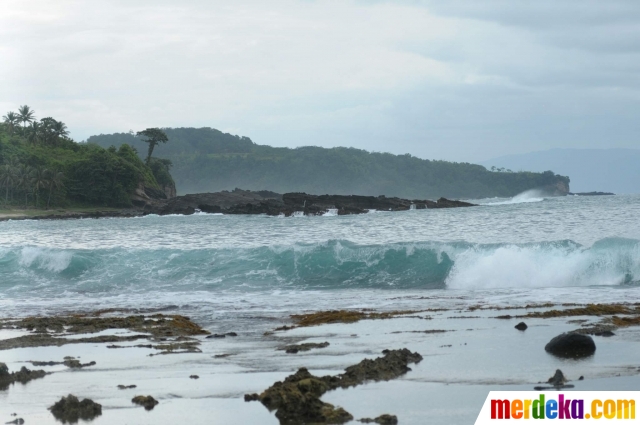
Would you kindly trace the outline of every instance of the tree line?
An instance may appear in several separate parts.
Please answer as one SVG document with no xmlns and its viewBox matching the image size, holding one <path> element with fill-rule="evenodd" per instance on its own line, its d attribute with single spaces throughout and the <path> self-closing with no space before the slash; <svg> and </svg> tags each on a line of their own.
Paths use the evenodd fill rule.
<svg viewBox="0 0 640 425">
<path fill-rule="evenodd" d="M 10 111 L 4 115 L 0 127 L 0 202 L 6 206 L 43 208 L 48 209 L 53 205 L 62 206 L 99 206 L 122 207 L 132 206 L 130 197 L 141 186 L 157 195 L 174 184 L 169 171 L 172 162 L 152 157 L 153 149 L 157 144 L 167 142 L 160 129 L 147 129 L 138 133 L 139 140 L 148 143 L 146 163 L 140 159 L 137 151 L 127 144 L 106 149 L 92 144 L 77 143 L 70 138 L 67 127 L 63 122 L 48 116 L 38 120 L 33 109 L 26 105 L 19 107 L 17 112 Z"/>
</svg>

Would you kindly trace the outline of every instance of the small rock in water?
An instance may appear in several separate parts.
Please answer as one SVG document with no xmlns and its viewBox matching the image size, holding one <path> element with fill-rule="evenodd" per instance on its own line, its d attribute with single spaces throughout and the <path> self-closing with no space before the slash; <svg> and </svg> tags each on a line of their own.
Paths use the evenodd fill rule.
<svg viewBox="0 0 640 425">
<path fill-rule="evenodd" d="M 554 337 L 545 347 L 545 351 L 557 356 L 567 358 L 578 358 L 590 356 L 595 353 L 596 347 L 593 340 L 590 336 L 572 332 L 568 332 Z"/>
<path fill-rule="evenodd" d="M 7 378 L 11 375 L 10 374 L 8 368 L 6 364 L 0 362 L 0 379 Z"/>
<path fill-rule="evenodd" d="M 137 387 L 136 385 L 121 385 L 121 384 L 116 387 L 121 390 L 128 389 L 133 389 Z"/>
<path fill-rule="evenodd" d="M 555 373 L 547 382 L 555 386 L 560 386 L 564 385 L 567 381 L 563 373 L 560 369 L 557 369 Z"/>
<path fill-rule="evenodd" d="M 529 327 L 523 322 L 519 322 L 515 327 L 515 329 L 522 331 L 526 330 Z"/>
<path fill-rule="evenodd" d="M 580 376 L 578 380 L 584 380 L 584 376 Z"/>
<path fill-rule="evenodd" d="M 197 375 L 190 375 L 190 379 L 199 379 L 199 376 Z"/>
<path fill-rule="evenodd" d="M 606 330 L 601 332 L 595 333 L 596 336 L 608 337 L 615 336 L 615 333 L 609 330 Z"/>
<path fill-rule="evenodd" d="M 78 422 L 79 419 L 87 420 L 91 420 L 102 414 L 101 405 L 89 399 L 79 400 L 76 396 L 69 394 L 68 396 L 62 398 L 52 406 L 49 409 L 56 419 L 60 420 L 63 422 L 69 422 L 73 423 Z"/>
<path fill-rule="evenodd" d="M 244 397 L 244 401 L 247 402 L 254 401 L 258 401 L 259 399 L 259 394 L 255 393 L 251 394 L 245 394 Z"/>
<path fill-rule="evenodd" d="M 396 425 L 398 424 L 398 420 L 396 416 L 394 415 L 384 414 L 374 419 L 366 418 L 360 419 L 359 422 L 366 423 L 374 423 L 382 425 Z"/>
<path fill-rule="evenodd" d="M 7 425 L 13 424 L 17 425 L 21 425 L 25 423 L 24 419 L 20 418 L 18 418 L 14 420 L 9 422 L 6 422 Z"/>
<path fill-rule="evenodd" d="M 239 335 L 235 332 L 229 332 L 225 334 L 227 336 L 232 337 L 236 337 Z"/>
<path fill-rule="evenodd" d="M 133 404 L 134 403 L 142 406 L 147 410 L 152 410 L 159 402 L 156 400 L 151 396 L 137 396 L 132 399 Z"/>
<path fill-rule="evenodd" d="M 224 334 L 213 334 L 206 337 L 207 339 L 218 338 L 224 338 L 227 336 Z"/>
</svg>

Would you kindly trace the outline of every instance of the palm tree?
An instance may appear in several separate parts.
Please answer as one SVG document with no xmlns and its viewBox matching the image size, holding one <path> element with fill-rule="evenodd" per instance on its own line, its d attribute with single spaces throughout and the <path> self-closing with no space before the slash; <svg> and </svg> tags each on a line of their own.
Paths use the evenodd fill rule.
<svg viewBox="0 0 640 425">
<path fill-rule="evenodd" d="M 67 127 L 63 122 L 59 121 L 55 121 L 54 125 L 53 126 L 53 130 L 56 135 L 56 137 L 64 137 L 68 136 L 69 133 Z"/>
<path fill-rule="evenodd" d="M 4 122 L 9 126 L 9 130 L 12 134 L 15 126 L 19 121 L 19 115 L 14 112 L 10 111 L 4 117 L 3 115 Z"/>
<path fill-rule="evenodd" d="M 38 208 L 39 202 L 39 195 L 40 189 L 48 188 L 50 181 L 49 183 L 48 175 L 49 173 L 47 169 L 44 169 L 38 166 L 38 167 L 33 168 L 30 174 L 30 182 L 34 192 L 36 199 L 36 208 Z"/>
<path fill-rule="evenodd" d="M 62 172 L 53 171 L 49 171 L 47 176 L 49 180 L 49 193 L 47 203 L 47 209 L 49 209 L 50 202 L 52 193 L 53 190 L 57 190 L 64 187 L 63 181 L 64 175 Z"/>
<path fill-rule="evenodd" d="M 28 122 L 32 122 L 35 118 L 34 113 L 35 115 L 35 111 L 30 108 L 29 106 L 25 105 L 19 107 L 18 111 L 19 117 L 19 121 L 23 123 L 23 127 L 24 129 L 26 123 Z"/>
<path fill-rule="evenodd" d="M 5 187 L 5 203 L 8 203 L 8 199 L 9 189 L 11 187 L 15 184 L 15 176 L 14 171 L 12 167 L 9 163 L 7 163 L 0 166 L 0 184 Z"/>
<path fill-rule="evenodd" d="M 38 123 L 39 122 L 33 121 L 29 127 L 29 130 L 27 136 L 27 140 L 31 143 L 35 145 L 36 145 L 38 141 L 40 138 L 42 131 L 42 126 Z"/>
<path fill-rule="evenodd" d="M 24 165 L 20 165 L 16 171 L 16 185 L 24 190 L 25 194 L 25 208 L 27 208 L 28 198 L 31 180 L 31 168 Z"/>
<path fill-rule="evenodd" d="M 54 128 L 56 123 L 56 120 L 50 117 L 45 117 L 40 120 L 41 135 L 44 143 L 48 144 L 54 140 L 55 134 Z"/>
</svg>

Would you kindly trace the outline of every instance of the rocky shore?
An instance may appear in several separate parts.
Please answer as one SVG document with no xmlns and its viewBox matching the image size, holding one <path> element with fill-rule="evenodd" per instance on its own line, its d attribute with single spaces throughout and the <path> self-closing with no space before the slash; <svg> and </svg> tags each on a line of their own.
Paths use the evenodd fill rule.
<svg viewBox="0 0 640 425">
<path fill-rule="evenodd" d="M 278 327 L 269 332 L 256 331 L 257 319 L 237 332 L 211 333 L 220 330 L 215 322 L 207 329 L 177 311 L 159 313 L 158 309 L 110 309 L 45 316 L 0 319 L 0 361 L 0 394 L 8 403 L 0 406 L 0 421 L 11 423 L 74 423 L 100 417 L 107 423 L 170 424 L 180 420 L 203 425 L 214 407 L 217 415 L 230 414 L 223 423 L 338 424 L 347 423 L 418 424 L 426 411 L 437 412 L 439 405 L 422 406 L 439 393 L 467 397 L 471 402 L 466 420 L 455 420 L 447 409 L 436 423 L 467 423 L 475 417 L 487 392 L 492 389 L 532 390 L 561 389 L 593 389 L 597 379 L 610 377 L 636 379 L 640 371 L 628 365 L 637 344 L 631 331 L 625 338 L 625 329 L 640 325 L 640 307 L 635 304 L 593 304 L 583 305 L 539 304 L 500 306 L 470 304 L 453 308 L 433 308 L 429 298 L 415 300 L 417 309 L 375 311 L 351 309 L 304 312 L 263 323 Z M 496 342 L 508 358 L 516 354 L 533 361 L 524 375 L 519 364 L 504 367 L 504 361 L 493 361 Z M 617 338 L 589 337 L 595 327 L 613 329 Z M 617 352 L 622 345 L 631 353 L 628 361 Z M 514 322 L 525 318 L 529 326 L 514 326 Z M 46 370 L 28 370 L 25 362 Z M 469 388 L 480 395 L 476 398 L 466 393 Z M 488 376 L 483 366 L 494 365 Z M 619 389 L 614 383 L 600 389 Z M 295 348 L 297 353 L 293 358 L 287 348 Z M 60 360 L 63 353 L 77 355 Z"/>
<path fill-rule="evenodd" d="M 337 215 L 360 214 L 374 210 L 383 211 L 404 211 L 412 209 L 423 209 L 469 207 L 475 205 L 470 203 L 442 198 L 436 201 L 426 200 L 411 200 L 393 197 L 378 196 L 340 195 L 312 195 L 304 193 L 291 193 L 279 194 L 267 191 L 247 191 L 239 189 L 235 190 L 211 193 L 194 194 L 176 197 L 165 201 L 149 203 L 144 208 L 145 213 L 164 215 L 169 214 L 192 214 L 198 211 L 209 213 L 240 214 L 265 214 L 275 216 L 279 215 L 290 216 L 297 213 L 307 215 L 322 215 L 333 209 Z"/>
<path fill-rule="evenodd" d="M 162 215 L 190 215 L 198 212 L 232 214 L 247 214 L 251 215 L 264 214 L 272 216 L 284 215 L 288 217 L 295 214 L 314 215 L 322 215 L 332 210 L 338 215 L 361 214 L 371 211 L 405 211 L 413 209 L 431 209 L 469 207 L 477 205 L 466 202 L 441 198 L 436 201 L 428 200 L 412 200 L 393 197 L 348 195 L 312 195 L 304 193 L 290 193 L 280 194 L 268 191 L 250 191 L 235 189 L 236 190 L 211 193 L 190 194 L 166 199 L 154 199 L 148 198 L 146 202 L 139 202 L 137 207 L 117 210 L 73 211 L 60 210 L 41 214 L 0 214 L 0 221 L 15 220 L 38 220 L 96 218 L 132 218 L 151 214 Z"/>
</svg>

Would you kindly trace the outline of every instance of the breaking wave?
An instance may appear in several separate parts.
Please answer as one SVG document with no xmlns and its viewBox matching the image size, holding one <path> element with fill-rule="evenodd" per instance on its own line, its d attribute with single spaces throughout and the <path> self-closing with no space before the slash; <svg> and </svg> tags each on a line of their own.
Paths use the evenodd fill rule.
<svg viewBox="0 0 640 425">
<path fill-rule="evenodd" d="M 69 250 L 32 247 L 0 248 L 0 287 L 10 297 L 36 290 L 58 295 L 67 291 L 86 293 L 111 293 L 188 290 L 216 291 L 222 289 L 249 291 L 266 289 L 415 288 L 444 288 L 463 289 L 517 287 L 551 287 L 605 285 L 634 285 L 640 283 L 640 240 L 607 237 L 586 248 L 572 241 L 562 241 L 526 244 L 488 244 L 423 242 L 382 245 L 359 245 L 343 240 L 334 240 L 319 244 L 305 244 L 252 248 L 179 250 L 171 249 L 138 250 L 122 249 L 88 250 Z"/>
</svg>

